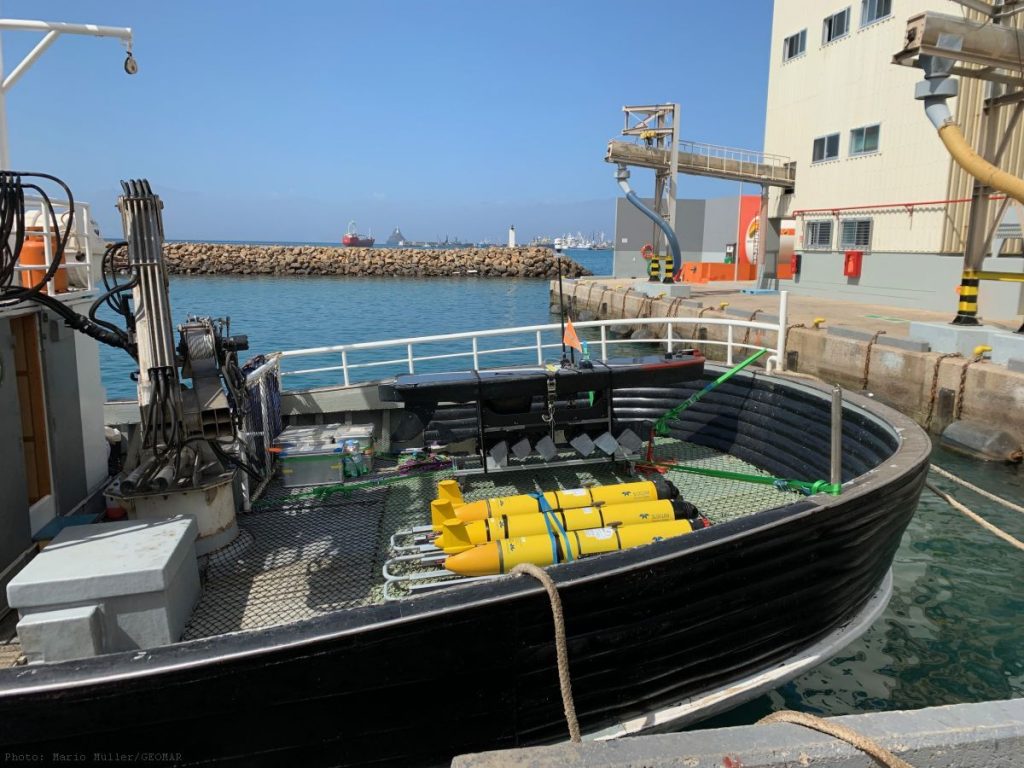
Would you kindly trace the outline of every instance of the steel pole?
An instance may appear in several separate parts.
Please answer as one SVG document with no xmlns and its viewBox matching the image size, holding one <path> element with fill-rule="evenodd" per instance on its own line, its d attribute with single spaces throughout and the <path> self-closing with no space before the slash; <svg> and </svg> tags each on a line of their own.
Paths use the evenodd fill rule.
<svg viewBox="0 0 1024 768">
<path fill-rule="evenodd" d="M 0 89 L 0 169 L 5 170 L 11 170 L 9 154 L 9 149 L 8 132 L 6 110 L 6 95 L 1 87 Z M 0 33 L 0 82 L 2 82 L 4 77 L 4 71 L 2 51 L 2 33 Z"/>
<path fill-rule="evenodd" d="M 834 385 L 832 391 L 831 426 L 831 446 L 830 483 L 835 494 L 841 486 L 842 482 L 842 457 L 843 399 L 842 388 L 838 385 Z"/>
</svg>

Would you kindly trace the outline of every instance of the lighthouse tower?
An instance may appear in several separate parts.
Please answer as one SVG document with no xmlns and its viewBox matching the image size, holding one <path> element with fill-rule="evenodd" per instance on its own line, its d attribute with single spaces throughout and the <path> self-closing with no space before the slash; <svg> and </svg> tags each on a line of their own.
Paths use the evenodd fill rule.
<svg viewBox="0 0 1024 768">
<path fill-rule="evenodd" d="M 508 232 L 508 247 L 512 248 L 516 247 L 516 236 L 515 229 L 514 225 L 510 225 Z"/>
</svg>

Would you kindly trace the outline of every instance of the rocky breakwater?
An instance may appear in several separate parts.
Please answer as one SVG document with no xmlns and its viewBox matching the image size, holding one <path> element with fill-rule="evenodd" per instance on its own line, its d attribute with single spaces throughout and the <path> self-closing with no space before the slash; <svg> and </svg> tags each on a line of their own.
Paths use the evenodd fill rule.
<svg viewBox="0 0 1024 768">
<path fill-rule="evenodd" d="M 401 276 L 424 277 L 471 276 L 489 278 L 557 278 L 558 268 L 554 252 L 545 248 L 516 248 L 496 247 L 441 250 L 387 248 L 383 249 L 312 246 L 262 246 L 239 244 L 181 243 L 165 243 L 164 254 L 170 274 L 255 275 L 331 275 L 365 277 Z M 563 257 L 562 272 L 565 277 L 589 276 L 590 272 L 573 260 Z"/>
</svg>

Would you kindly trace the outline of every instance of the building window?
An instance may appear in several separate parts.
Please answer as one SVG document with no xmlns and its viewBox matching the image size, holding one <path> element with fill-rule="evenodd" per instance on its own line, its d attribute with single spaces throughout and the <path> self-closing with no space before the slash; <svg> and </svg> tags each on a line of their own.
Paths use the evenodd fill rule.
<svg viewBox="0 0 1024 768">
<path fill-rule="evenodd" d="M 823 45 L 829 43 L 846 35 L 849 30 L 850 7 L 831 15 L 825 18 L 823 23 L 822 40 Z"/>
<path fill-rule="evenodd" d="M 832 236 L 833 222 L 829 220 L 807 222 L 805 229 L 804 248 L 811 250 L 831 250 L 832 246 Z"/>
<path fill-rule="evenodd" d="M 815 163 L 837 158 L 839 155 L 839 134 L 836 133 L 814 139 L 811 161 Z"/>
<path fill-rule="evenodd" d="M 851 130 L 849 153 L 851 155 L 857 155 L 877 152 L 879 147 L 879 141 L 880 125 L 867 126 Z"/>
<path fill-rule="evenodd" d="M 806 28 L 798 33 L 785 38 L 783 44 L 783 62 L 788 61 L 804 53 L 806 48 Z"/>
<path fill-rule="evenodd" d="M 891 15 L 891 0 L 862 0 L 861 5 L 861 28 L 876 21 Z"/>
<path fill-rule="evenodd" d="M 872 219 L 857 219 L 855 220 L 846 220 L 842 222 L 840 237 L 840 250 L 859 250 L 866 251 L 871 249 Z"/>
</svg>

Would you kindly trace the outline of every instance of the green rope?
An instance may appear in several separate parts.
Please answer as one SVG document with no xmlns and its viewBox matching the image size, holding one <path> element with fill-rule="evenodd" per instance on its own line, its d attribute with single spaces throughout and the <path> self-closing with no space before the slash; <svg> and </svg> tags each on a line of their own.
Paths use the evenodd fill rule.
<svg viewBox="0 0 1024 768">
<path fill-rule="evenodd" d="M 668 423 L 682 412 L 697 402 L 710 392 L 768 352 L 767 348 L 762 348 L 740 363 L 724 373 L 716 379 L 708 384 L 701 390 L 690 397 L 685 401 L 667 412 L 656 421 L 654 428 L 656 433 L 663 436 L 669 436 Z"/>
<path fill-rule="evenodd" d="M 811 481 L 804 481 L 777 477 L 769 475 L 759 475 L 701 467 L 682 466 L 671 461 L 656 461 L 652 464 L 666 467 L 671 471 L 675 471 L 731 480 L 774 486 L 780 490 L 792 490 L 808 495 L 819 493 L 840 494 L 840 488 L 823 480 Z"/>
</svg>

